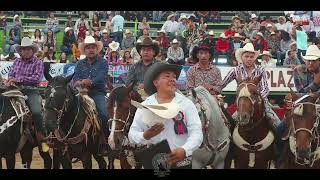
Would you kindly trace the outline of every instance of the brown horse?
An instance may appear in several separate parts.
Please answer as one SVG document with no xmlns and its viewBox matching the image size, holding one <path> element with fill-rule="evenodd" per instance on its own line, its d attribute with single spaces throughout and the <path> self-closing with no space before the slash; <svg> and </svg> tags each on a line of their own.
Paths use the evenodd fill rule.
<svg viewBox="0 0 320 180">
<path fill-rule="evenodd" d="M 291 91 L 290 94 L 292 95 L 294 103 L 292 109 L 288 111 L 284 120 L 287 127 L 287 130 L 283 137 L 284 140 L 289 139 L 289 146 L 286 147 L 286 150 L 289 151 L 287 156 L 280 168 L 298 169 L 305 168 L 312 168 L 319 169 L 320 167 L 319 155 L 320 151 L 319 127 L 319 120 L 320 116 L 319 111 L 319 104 L 316 104 L 320 96 L 320 93 L 312 93 L 304 96 L 300 98 L 296 94 Z"/>
<path fill-rule="evenodd" d="M 261 75 L 252 80 L 247 80 L 237 79 L 238 85 L 236 97 L 237 109 L 238 116 L 237 119 L 237 123 L 238 123 L 233 132 L 232 139 L 234 144 L 233 148 L 234 158 L 234 162 L 235 168 L 255 168 L 259 169 L 268 168 L 270 165 L 270 160 L 274 159 L 273 156 L 273 145 L 274 135 L 270 130 L 268 121 L 267 117 L 265 113 L 265 108 L 263 100 L 259 92 L 258 91 L 257 86 L 261 79 Z"/>
<path fill-rule="evenodd" d="M 131 145 L 130 144 L 128 138 L 128 134 L 136 109 L 135 107 L 131 105 L 131 99 L 140 102 L 142 102 L 141 96 L 137 93 L 133 91 L 133 84 L 131 84 L 127 87 L 121 86 L 114 88 L 108 84 L 109 89 L 111 92 L 108 98 L 108 114 L 110 118 L 108 122 L 110 131 L 110 135 L 108 139 L 108 143 L 112 150 L 108 156 L 109 164 L 108 169 L 114 169 L 113 162 L 117 157 L 120 161 L 121 169 L 130 169 L 134 166 L 136 168 L 141 168 L 140 164 L 135 161 L 134 153 L 133 153 L 136 147 Z"/>
</svg>

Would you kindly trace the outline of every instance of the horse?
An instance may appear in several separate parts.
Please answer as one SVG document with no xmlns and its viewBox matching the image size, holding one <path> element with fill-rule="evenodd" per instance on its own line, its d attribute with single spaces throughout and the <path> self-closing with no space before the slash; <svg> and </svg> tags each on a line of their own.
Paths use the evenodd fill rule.
<svg viewBox="0 0 320 180">
<path fill-rule="evenodd" d="M 0 147 L 0 169 L 2 169 L 2 164 L 1 159 L 2 157 L 6 159 L 7 169 L 14 169 L 16 161 L 15 157 L 15 153 L 19 152 L 22 160 L 21 168 L 26 169 L 30 169 L 31 166 L 33 149 L 38 146 L 40 156 L 41 156 L 44 161 L 44 168 L 51 169 L 52 164 L 52 160 L 48 152 L 42 152 L 40 147 L 37 141 L 36 134 L 33 121 L 31 115 L 31 113 L 28 108 L 24 108 L 23 105 L 25 102 L 23 95 L 20 91 L 19 87 L 5 87 L 1 82 L 0 89 L 0 102 L 1 106 L 0 117 L 0 144 L 2 144 Z M 16 112 L 14 106 L 20 109 Z M 18 98 L 22 98 L 19 101 Z"/>
<path fill-rule="evenodd" d="M 137 162 L 135 157 L 134 152 L 137 146 L 130 144 L 128 137 L 128 133 L 136 111 L 136 107 L 131 104 L 131 99 L 139 102 L 143 101 L 141 97 L 137 92 L 133 91 L 134 84 L 132 83 L 127 87 L 123 85 L 113 88 L 109 83 L 108 87 L 111 92 L 108 98 L 108 104 L 107 109 L 109 117 L 111 117 L 108 122 L 110 131 L 110 135 L 108 139 L 108 143 L 112 150 L 110 155 L 108 156 L 109 164 L 108 168 L 113 170 L 114 166 L 113 165 L 114 159 L 119 158 L 120 160 L 121 169 L 130 169 L 134 166 L 136 169 L 141 168 L 141 163 Z"/>
<path fill-rule="evenodd" d="M 263 100 L 261 95 L 258 91 L 257 86 L 261 80 L 262 76 L 259 76 L 253 79 L 242 80 L 241 78 L 237 78 L 238 85 L 236 93 L 236 97 L 237 111 L 238 115 L 236 120 L 237 124 L 233 132 L 232 137 L 233 149 L 228 153 L 235 153 L 231 156 L 234 157 L 234 167 L 243 169 L 252 168 L 262 169 L 266 168 L 270 168 L 271 160 L 275 160 L 274 153 L 274 134 L 270 130 L 270 128 L 267 117 L 265 113 L 265 108 Z"/>
<path fill-rule="evenodd" d="M 102 146 L 105 141 L 101 126 L 97 117 L 97 112 L 93 110 L 95 107 L 91 99 L 86 100 L 88 95 L 81 95 L 68 84 L 72 79 L 73 75 L 66 77 L 60 76 L 52 77 L 47 75 L 46 79 L 50 82 L 45 92 L 45 113 L 46 127 L 50 133 L 48 139 L 53 149 L 53 159 L 54 163 L 53 168 L 58 169 L 61 163 L 63 168 L 69 169 L 72 168 L 71 158 L 75 157 L 81 160 L 84 169 L 92 169 L 92 163 L 91 156 L 93 156 L 98 163 L 100 169 L 106 169 L 106 162 L 104 159 L 102 151 Z"/>
<path fill-rule="evenodd" d="M 200 148 L 194 151 L 192 155 L 192 169 L 197 169 L 204 168 L 209 165 L 213 168 L 220 169 L 224 168 L 224 161 L 229 149 L 230 136 L 230 132 L 226 121 L 218 114 L 221 114 L 220 107 L 217 99 L 212 96 L 204 87 L 200 86 L 190 90 L 187 96 L 196 106 L 198 110 L 203 128 L 203 142 Z"/>
<path fill-rule="evenodd" d="M 294 101 L 293 108 L 287 112 L 285 117 L 283 121 L 284 121 L 287 126 L 286 131 L 283 136 L 283 140 L 289 140 L 289 145 L 284 147 L 286 147 L 285 151 L 288 155 L 284 161 L 280 166 L 280 168 L 299 169 L 320 169 L 320 163 L 319 159 L 320 152 L 319 119 L 320 121 L 319 106 L 318 101 L 320 96 L 320 92 L 314 93 L 310 93 L 300 98 L 295 93 L 291 91 L 292 96 Z"/>
</svg>

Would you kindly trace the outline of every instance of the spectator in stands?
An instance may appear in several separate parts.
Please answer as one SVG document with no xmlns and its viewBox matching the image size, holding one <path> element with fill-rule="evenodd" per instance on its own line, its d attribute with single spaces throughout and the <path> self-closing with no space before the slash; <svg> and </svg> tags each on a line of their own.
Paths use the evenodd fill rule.
<svg viewBox="0 0 320 180">
<path fill-rule="evenodd" d="M 301 64 L 298 58 L 297 57 L 297 52 L 293 50 L 288 50 L 288 56 L 284 61 L 283 66 L 285 67 L 292 68 L 290 69 L 295 70 L 296 66 Z"/>
<path fill-rule="evenodd" d="M 169 46 L 169 40 L 167 36 L 166 37 L 166 32 L 163 30 L 158 31 L 159 34 L 157 38 L 156 37 L 156 41 L 160 42 L 159 43 L 160 51 L 163 57 L 166 57 L 168 48 Z"/>
<path fill-rule="evenodd" d="M 72 59 L 80 60 L 79 59 L 81 54 L 79 49 L 78 46 L 79 44 L 83 42 L 83 39 L 79 38 L 72 46 L 72 52 L 73 58 Z"/>
<path fill-rule="evenodd" d="M 238 66 L 238 61 L 236 60 L 235 53 L 235 49 L 232 53 L 230 59 L 231 57 L 231 66 L 235 67 Z"/>
<path fill-rule="evenodd" d="M 172 14 L 167 17 L 167 20 L 163 25 L 161 29 L 162 31 L 166 32 L 169 37 L 169 41 L 172 41 L 176 35 L 176 32 L 178 35 L 179 30 L 179 26 L 180 26 L 178 22 L 175 20 L 176 16 L 176 14 Z"/>
<path fill-rule="evenodd" d="M 254 41 L 253 42 L 254 47 L 256 51 L 260 51 L 260 53 L 263 53 L 263 51 L 267 51 L 268 49 L 268 43 L 266 39 L 265 41 L 263 34 L 260 32 L 259 31 L 256 35 L 256 37 Z"/>
<path fill-rule="evenodd" d="M 141 55 L 140 57 L 139 51 L 138 53 L 136 48 L 137 44 L 138 44 L 142 42 L 139 38 L 136 42 L 135 47 L 133 47 L 130 53 L 130 54 L 133 59 L 134 64 L 140 61 L 141 59 Z"/>
<path fill-rule="evenodd" d="M 112 36 L 114 41 L 120 43 L 122 42 L 123 36 L 124 22 L 124 18 L 121 16 L 119 11 L 116 11 L 115 14 L 116 15 L 112 18 L 111 23 L 113 28 L 112 32 L 113 36 Z"/>
<path fill-rule="evenodd" d="M 218 64 L 218 60 L 220 55 L 226 55 L 227 59 L 227 63 L 230 64 L 231 64 L 230 59 L 231 54 L 233 51 L 233 47 L 232 42 L 228 40 L 224 33 L 221 33 L 220 38 L 217 40 L 215 48 L 215 52 L 214 56 L 215 58 L 215 62 L 216 66 Z"/>
<path fill-rule="evenodd" d="M 4 11 L 0 11 L 0 29 L 4 30 L 3 31 L 3 34 L 7 35 L 6 34 L 7 31 L 6 30 L 7 26 L 6 15 L 5 16 Z"/>
<path fill-rule="evenodd" d="M 243 38 L 247 37 L 246 36 L 246 34 L 243 29 L 243 26 L 241 26 L 235 29 L 237 30 L 235 32 L 244 37 Z"/>
<path fill-rule="evenodd" d="M 248 38 L 251 36 L 249 28 L 249 24 L 245 22 L 242 28 L 243 32 L 245 33 L 245 37 L 249 37 Z"/>
<path fill-rule="evenodd" d="M 283 30 L 281 30 L 280 33 L 281 34 L 280 49 L 277 53 L 277 60 L 278 64 L 283 64 L 283 59 L 287 58 L 285 57 L 288 50 L 289 50 L 289 45 L 294 41 L 291 38 L 289 33 Z"/>
<path fill-rule="evenodd" d="M 67 20 L 65 24 L 65 29 L 67 27 L 74 28 L 74 24 L 72 20 L 72 16 L 70 14 L 67 18 Z"/>
<path fill-rule="evenodd" d="M 188 20 L 188 22 L 187 29 L 182 32 L 182 37 L 184 42 L 185 40 L 186 44 L 185 50 L 184 47 L 181 47 L 184 49 L 185 55 L 188 51 L 190 55 L 194 46 L 198 45 L 199 41 L 199 32 L 198 28 L 194 22 L 194 16 L 190 16 Z"/>
<path fill-rule="evenodd" d="M 251 36 L 254 31 L 258 31 L 260 28 L 260 23 L 256 20 L 258 20 L 258 18 L 256 14 L 252 14 L 251 17 L 251 22 L 249 24 L 249 28 L 248 26 L 249 30 L 249 33 Z"/>
<path fill-rule="evenodd" d="M 208 37 L 205 38 L 202 43 L 208 46 L 209 46 L 210 50 L 210 53 L 213 54 L 214 54 L 214 52 L 216 41 L 214 38 L 214 32 L 212 29 L 210 32 L 209 30 Z"/>
<path fill-rule="evenodd" d="M 224 33 L 227 38 L 230 38 L 234 36 L 236 28 L 232 23 L 231 25 L 229 25 L 228 31 L 227 29 Z"/>
<path fill-rule="evenodd" d="M 112 41 L 112 40 L 109 35 L 109 31 L 106 29 L 105 28 L 102 32 L 103 36 L 101 39 L 101 41 L 103 44 L 103 48 L 101 52 L 103 53 L 101 54 L 106 54 L 106 52 L 108 52 L 109 45 Z"/>
<path fill-rule="evenodd" d="M 109 65 L 119 65 L 121 63 L 120 56 L 118 50 L 119 52 L 120 43 L 113 41 L 109 45 L 110 50 L 109 53 L 106 57 L 107 61 Z"/>
<path fill-rule="evenodd" d="M 310 41 L 311 42 L 313 42 L 314 43 L 316 38 L 316 34 L 314 24 L 312 20 L 311 19 L 307 19 L 307 21 L 303 24 L 302 28 L 307 34 Z"/>
<path fill-rule="evenodd" d="M 233 37 L 233 50 L 237 50 L 236 49 L 244 47 L 245 44 L 242 40 L 244 37 L 239 34 L 240 33 L 235 33 L 235 35 Z"/>
<path fill-rule="evenodd" d="M 272 55 L 272 57 L 277 58 L 277 54 L 280 50 L 280 39 L 278 38 L 277 37 L 275 32 L 272 32 L 269 37 L 267 41 L 268 41 L 268 48 L 270 52 Z"/>
<path fill-rule="evenodd" d="M 44 57 L 44 52 L 43 51 L 39 51 L 34 55 L 41 61 L 43 61 Z"/>
<path fill-rule="evenodd" d="M 221 17 L 219 11 L 211 11 L 209 20 L 210 20 L 214 23 L 220 23 L 221 21 Z"/>
<path fill-rule="evenodd" d="M 125 32 L 125 37 L 122 41 L 121 45 L 121 49 L 130 49 L 134 47 L 135 45 L 135 37 L 132 36 L 132 31 L 131 33 L 130 29 L 126 29 Z"/>
<path fill-rule="evenodd" d="M 75 33 L 76 37 L 77 35 L 77 40 L 78 38 L 85 39 L 86 35 L 86 32 L 90 30 L 90 27 L 87 19 L 86 18 L 87 14 L 85 12 L 81 12 L 80 14 L 80 18 L 76 21 L 74 29 Z"/>
<path fill-rule="evenodd" d="M 284 16 L 280 16 L 278 19 L 278 23 L 275 24 L 275 25 L 277 28 L 277 30 L 283 30 L 287 32 L 289 32 L 288 25 L 286 23 L 286 18 Z"/>
<path fill-rule="evenodd" d="M 38 29 L 36 29 L 33 36 L 31 38 L 32 42 L 38 46 L 40 51 L 41 51 L 43 46 L 44 38 L 41 34 L 41 31 Z"/>
<path fill-rule="evenodd" d="M 269 37 L 271 33 L 271 32 L 275 32 L 272 30 L 273 25 L 269 24 L 268 25 L 267 23 L 266 28 L 265 34 L 264 32 L 265 37 Z"/>
<path fill-rule="evenodd" d="M 53 12 L 49 12 L 49 14 L 48 18 L 46 22 L 45 28 L 43 30 L 44 33 L 48 33 L 48 30 L 52 30 L 55 34 L 56 33 L 60 31 L 58 28 L 59 23 L 58 19 L 54 17 L 54 13 Z"/>
<path fill-rule="evenodd" d="M 48 48 L 53 47 L 53 48 L 55 52 L 56 46 L 56 39 L 54 34 L 52 30 L 49 29 L 47 34 L 45 38 L 44 39 L 43 48 L 46 47 Z"/>
<path fill-rule="evenodd" d="M 76 42 L 75 35 L 73 33 L 73 29 L 69 27 L 67 27 L 64 32 L 65 32 L 61 48 L 61 51 L 66 53 L 68 55 L 72 53 L 72 45 Z"/>
<path fill-rule="evenodd" d="M 143 34 L 143 30 L 145 29 L 150 30 L 150 26 L 148 22 L 147 21 L 147 17 L 143 17 L 142 22 L 139 22 L 138 29 L 139 30 L 138 37 L 142 35 Z"/>
<path fill-rule="evenodd" d="M 187 27 L 187 21 L 188 19 L 186 15 L 181 15 L 178 21 L 179 21 L 179 31 L 178 29 L 179 34 L 177 34 L 181 36 L 181 32 L 185 30 Z"/>
<path fill-rule="evenodd" d="M 260 54 L 261 58 L 261 62 L 260 62 L 262 67 L 265 68 L 275 68 L 276 66 L 277 61 L 276 59 L 272 59 L 272 54 L 268 51 L 264 51 L 262 52 L 264 53 Z"/>
<path fill-rule="evenodd" d="M 210 15 L 210 11 L 196 11 L 195 14 L 197 18 L 198 19 L 203 18 L 207 23 L 209 21 Z"/>
<path fill-rule="evenodd" d="M 68 61 L 67 54 L 63 52 L 60 54 L 60 58 L 59 63 L 67 63 Z"/>
<path fill-rule="evenodd" d="M 94 12 L 93 17 L 91 23 L 91 30 L 93 31 L 92 34 L 93 37 L 95 32 L 99 32 L 100 33 L 101 28 L 101 24 L 100 19 L 99 19 L 97 14 L 95 13 Z"/>
<path fill-rule="evenodd" d="M 233 16 L 232 19 L 232 25 L 233 25 L 237 28 L 241 27 L 242 25 L 241 24 L 241 20 L 239 16 Z"/>
<path fill-rule="evenodd" d="M 268 32 L 265 26 L 260 26 L 260 28 L 258 32 L 261 32 L 262 33 L 265 38 L 266 36 L 266 40 L 270 39 L 268 38 L 270 37 L 266 35 L 268 35 Z"/>
<path fill-rule="evenodd" d="M 10 53 L 14 53 L 15 51 L 16 46 L 20 45 L 19 44 L 19 38 L 16 34 L 14 30 L 15 29 L 10 29 L 9 34 L 6 38 L 6 43 L 4 47 L 4 51 L 6 55 Z"/>
<path fill-rule="evenodd" d="M 304 62 L 301 56 L 301 52 L 304 56 L 308 47 L 308 35 L 302 30 L 301 26 L 294 26 L 292 30 L 292 33 L 296 38 L 297 47 L 298 51 L 297 50 L 298 55 L 298 59 L 299 59 L 301 64 L 304 64 Z"/>
<path fill-rule="evenodd" d="M 179 41 L 176 39 L 175 38 L 172 42 L 170 47 L 168 48 L 167 57 L 168 60 L 167 61 L 168 63 L 173 64 L 183 65 L 185 64 L 184 53 L 182 48 L 180 47 L 179 46 Z"/>
<path fill-rule="evenodd" d="M 17 37 L 19 38 L 19 42 L 21 38 L 21 35 L 22 23 L 20 18 L 19 15 L 16 14 L 13 18 L 13 28 Z"/>
<path fill-rule="evenodd" d="M 146 28 L 145 30 L 144 28 L 142 36 L 139 37 L 139 40 L 142 42 L 145 38 L 149 37 L 149 32 Z"/>
<path fill-rule="evenodd" d="M 288 54 L 289 50 L 291 50 L 297 52 L 298 51 L 296 42 L 294 41 L 289 45 L 289 49 L 287 50 L 285 58 L 288 58 Z M 298 53 L 297 54 L 298 56 Z"/>
<path fill-rule="evenodd" d="M 261 21 L 261 26 L 263 26 L 267 27 L 268 25 L 269 24 L 273 26 L 275 24 L 272 22 L 272 18 L 268 15 L 264 18 L 266 19 L 262 22 Z"/>
<path fill-rule="evenodd" d="M 205 22 L 204 17 L 201 16 L 198 23 L 197 22 L 198 29 L 203 31 L 204 32 L 208 31 L 207 30 L 207 24 Z"/>
<path fill-rule="evenodd" d="M 56 63 L 57 61 L 55 55 L 55 53 L 53 47 L 50 47 L 47 52 L 44 53 L 44 58 L 43 62 L 47 62 Z"/>
<path fill-rule="evenodd" d="M 101 37 L 100 31 L 93 31 L 93 36 L 96 41 L 100 41 Z M 101 53 L 101 52 L 100 51 L 100 53 Z"/>
<path fill-rule="evenodd" d="M 29 30 L 28 29 L 24 29 L 23 31 L 23 35 L 22 38 L 25 37 L 31 38 L 29 34 Z"/>
<path fill-rule="evenodd" d="M 133 59 L 130 54 L 130 49 L 126 49 L 128 50 L 124 50 L 124 52 L 122 56 L 121 64 L 124 65 L 132 65 L 133 63 Z"/>
<path fill-rule="evenodd" d="M 111 15 L 109 15 L 105 25 L 105 29 L 107 29 L 110 34 L 112 31 L 112 25 L 111 20 L 112 22 L 113 16 Z"/>
</svg>

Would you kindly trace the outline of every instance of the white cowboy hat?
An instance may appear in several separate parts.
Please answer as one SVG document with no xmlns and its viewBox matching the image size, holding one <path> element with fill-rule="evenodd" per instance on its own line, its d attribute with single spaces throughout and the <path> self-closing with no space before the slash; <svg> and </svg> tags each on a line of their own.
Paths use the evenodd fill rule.
<svg viewBox="0 0 320 180">
<path fill-rule="evenodd" d="M 28 29 L 24 29 L 23 32 L 24 33 L 29 33 L 29 30 Z"/>
<path fill-rule="evenodd" d="M 156 32 L 160 33 L 166 33 L 166 31 L 162 29 Z"/>
<path fill-rule="evenodd" d="M 260 32 L 259 32 L 255 35 L 258 35 L 262 37 L 263 38 L 264 38 L 263 34 Z"/>
<path fill-rule="evenodd" d="M 283 19 L 284 21 L 285 22 L 286 22 L 286 18 L 284 16 L 280 16 L 279 15 L 278 20 Z"/>
<path fill-rule="evenodd" d="M 100 52 L 101 51 L 103 47 L 103 43 L 100 41 L 95 41 L 94 37 L 92 36 L 86 36 L 86 37 L 83 43 L 79 43 L 79 49 L 81 54 L 85 54 L 84 51 L 85 47 L 90 44 L 96 44 L 97 46 L 98 52 Z"/>
<path fill-rule="evenodd" d="M 311 61 L 315 60 L 320 59 L 320 52 L 319 48 L 315 45 L 310 45 L 307 50 L 306 53 L 306 55 L 301 57 L 303 57 L 303 59 Z"/>
<path fill-rule="evenodd" d="M 142 43 L 142 41 L 143 40 L 139 39 L 135 42 L 138 44 L 138 43 Z"/>
<path fill-rule="evenodd" d="M 132 34 L 133 33 L 129 30 L 131 29 L 126 29 L 125 32 L 125 34 L 130 34 L 128 33 Z"/>
<path fill-rule="evenodd" d="M 181 17 L 177 20 L 180 21 L 183 19 L 188 19 L 186 15 L 181 15 L 183 16 L 179 16 Z"/>
<path fill-rule="evenodd" d="M 251 19 L 257 18 L 257 15 L 255 14 L 251 14 Z"/>
<path fill-rule="evenodd" d="M 107 34 L 110 32 L 106 29 L 105 28 L 102 32 L 102 34 L 108 33 Z"/>
<path fill-rule="evenodd" d="M 238 33 L 234 33 L 236 34 L 232 37 L 237 38 L 243 38 L 243 36 L 242 36 Z"/>
<path fill-rule="evenodd" d="M 110 45 L 108 45 L 111 50 L 111 52 L 117 51 L 119 49 L 120 43 L 113 41 L 110 43 L 108 44 Z"/>
<path fill-rule="evenodd" d="M 276 35 L 276 33 L 275 32 L 271 32 L 270 36 L 271 35 Z"/>
<path fill-rule="evenodd" d="M 214 36 L 214 31 L 212 30 L 210 30 L 208 34 L 209 35 Z"/>
<path fill-rule="evenodd" d="M 159 104 L 151 105 L 145 105 L 142 103 L 141 103 L 131 100 L 131 104 L 134 106 L 143 110 L 143 122 L 147 125 L 152 126 L 157 123 L 163 123 L 167 120 L 171 119 L 178 115 L 179 111 L 179 106 L 175 103 L 174 102 L 168 103 Z"/>
<path fill-rule="evenodd" d="M 176 16 L 176 14 L 170 14 L 167 18 L 167 20 L 170 20 L 171 18 Z"/>
<path fill-rule="evenodd" d="M 68 31 L 74 29 L 70 27 L 66 27 L 64 31 L 65 33 L 68 32 Z"/>
<path fill-rule="evenodd" d="M 224 33 L 221 33 L 220 36 L 220 38 L 226 39 L 227 38 Z"/>
<path fill-rule="evenodd" d="M 271 58 L 272 58 L 272 54 L 268 51 L 263 51 L 263 53 L 259 55 L 261 56 L 265 55 L 270 57 Z"/>
<path fill-rule="evenodd" d="M 14 22 L 16 18 L 20 16 L 16 14 L 13 18 L 13 20 Z"/>
<path fill-rule="evenodd" d="M 290 18 L 293 18 L 294 16 L 294 14 L 290 14 Z"/>
<path fill-rule="evenodd" d="M 172 44 L 178 44 L 180 42 L 176 39 L 173 39 Z"/>
<path fill-rule="evenodd" d="M 267 27 L 272 27 L 272 24 L 267 24 Z"/>
<path fill-rule="evenodd" d="M 246 45 L 242 48 L 238 48 L 235 53 L 235 56 L 237 61 L 242 63 L 242 59 L 241 58 L 243 53 L 246 52 L 250 52 L 255 53 L 255 55 L 254 59 L 256 59 L 259 55 L 259 51 L 255 51 L 254 48 L 253 44 L 251 43 L 246 43 Z"/>
<path fill-rule="evenodd" d="M 21 42 L 21 45 L 18 45 L 16 48 L 16 52 L 20 54 L 21 53 L 21 49 L 26 47 L 30 47 L 32 48 L 34 53 L 37 53 L 39 49 L 39 48 L 35 43 L 34 45 L 29 37 L 24 37 Z"/>
</svg>

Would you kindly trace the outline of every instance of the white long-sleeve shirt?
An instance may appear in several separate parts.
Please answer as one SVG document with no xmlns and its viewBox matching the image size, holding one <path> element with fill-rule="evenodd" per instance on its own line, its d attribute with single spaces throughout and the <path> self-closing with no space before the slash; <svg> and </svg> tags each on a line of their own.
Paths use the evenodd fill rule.
<svg viewBox="0 0 320 180">
<path fill-rule="evenodd" d="M 178 93 L 175 93 L 175 97 L 172 101 L 178 104 L 179 107 L 184 116 L 184 122 L 186 125 L 188 132 L 184 134 L 180 135 L 175 134 L 174 127 L 174 121 L 171 119 L 166 120 L 164 123 L 164 130 L 159 134 L 148 140 L 143 137 L 143 132 L 150 128 L 143 122 L 143 110 L 138 108 L 135 114 L 134 119 L 129 131 L 129 139 L 131 143 L 147 145 L 145 144 L 155 144 L 167 139 L 169 145 L 171 150 L 181 147 L 185 150 L 187 157 L 191 155 L 195 150 L 199 148 L 203 140 L 202 125 L 196 108 L 192 101 Z M 149 105 L 154 104 L 158 104 L 154 94 L 146 99 L 142 104 Z"/>
<path fill-rule="evenodd" d="M 164 30 L 167 34 L 168 32 L 172 33 L 179 32 L 180 25 L 177 21 L 173 21 L 173 22 L 170 20 L 169 20 L 165 22 L 162 27 L 161 30 Z"/>
</svg>

